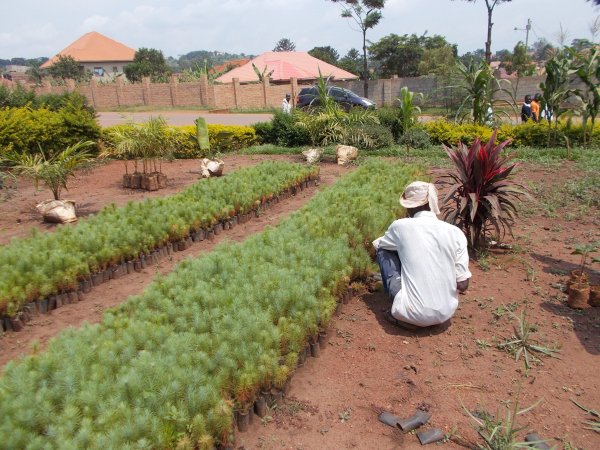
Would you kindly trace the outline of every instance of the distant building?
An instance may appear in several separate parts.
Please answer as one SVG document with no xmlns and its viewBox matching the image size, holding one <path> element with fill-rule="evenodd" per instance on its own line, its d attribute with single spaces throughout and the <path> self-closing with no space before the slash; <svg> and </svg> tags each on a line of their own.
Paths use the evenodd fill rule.
<svg viewBox="0 0 600 450">
<path fill-rule="evenodd" d="M 4 66 L 4 71 L 10 73 L 12 72 L 17 73 L 26 73 L 30 66 L 18 65 L 11 64 L 9 65 Z"/>
<path fill-rule="evenodd" d="M 242 83 L 251 82 L 255 82 L 259 80 L 258 76 L 253 68 L 252 63 L 262 73 L 269 74 L 269 80 L 275 83 L 282 82 L 289 82 L 290 79 L 295 78 L 300 82 L 314 82 L 319 76 L 319 70 L 324 78 L 330 78 L 333 80 L 353 80 L 358 78 L 358 76 L 318 59 L 313 57 L 306 52 L 267 52 L 260 55 L 243 65 L 232 70 L 217 78 L 215 81 L 223 83 L 231 83 L 235 77 Z"/>
<path fill-rule="evenodd" d="M 46 69 L 50 67 L 58 60 L 59 56 L 69 56 L 81 64 L 84 69 L 91 72 L 95 78 L 110 80 L 119 75 L 124 73 L 124 66 L 133 62 L 136 50 L 103 35 L 97 32 L 89 32 L 75 41 L 56 55 L 41 65 L 41 68 Z"/>
</svg>

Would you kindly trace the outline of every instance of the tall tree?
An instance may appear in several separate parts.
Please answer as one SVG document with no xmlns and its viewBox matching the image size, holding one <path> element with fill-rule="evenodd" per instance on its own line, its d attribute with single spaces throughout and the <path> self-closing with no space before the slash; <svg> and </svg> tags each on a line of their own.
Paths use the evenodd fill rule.
<svg viewBox="0 0 600 450">
<path fill-rule="evenodd" d="M 132 82 L 140 82 L 145 77 L 150 77 L 154 82 L 158 81 L 162 81 L 172 72 L 166 63 L 166 62 L 162 51 L 156 49 L 144 48 L 140 48 L 135 54 L 133 63 L 126 65 L 124 69 L 125 74 L 128 80 Z"/>
<path fill-rule="evenodd" d="M 59 55 L 57 59 L 48 70 L 49 74 L 54 78 L 67 79 L 71 79 L 77 81 L 83 81 L 86 76 L 83 66 L 72 57 L 68 56 Z"/>
<path fill-rule="evenodd" d="M 389 77 L 396 75 L 403 77 L 409 77 L 435 73 L 440 74 L 441 65 L 446 64 L 453 65 L 456 49 L 441 36 L 436 35 L 431 37 L 423 35 L 419 36 L 415 34 L 401 36 L 394 34 L 390 34 L 373 43 L 369 48 L 372 60 L 377 63 L 377 71 L 380 77 Z"/>
<path fill-rule="evenodd" d="M 340 3 L 344 5 L 342 12 L 342 17 L 353 20 L 358 26 L 362 34 L 363 50 L 363 68 L 362 73 L 364 97 L 368 97 L 368 84 L 369 74 L 368 70 L 367 49 L 366 33 L 368 29 L 374 28 L 380 21 L 382 17 L 381 9 L 385 6 L 386 0 L 330 0 L 336 3 Z"/>
<path fill-rule="evenodd" d="M 337 51 L 333 47 L 329 46 L 325 46 L 321 47 L 315 47 L 307 52 L 314 57 L 330 64 L 335 65 L 339 59 L 339 55 Z"/>
<path fill-rule="evenodd" d="M 348 51 L 348 53 L 338 61 L 336 65 L 341 68 L 351 73 L 356 75 L 360 74 L 361 70 L 361 57 L 360 53 L 357 49 L 353 48 Z"/>
<path fill-rule="evenodd" d="M 291 52 L 295 51 L 296 47 L 295 43 L 290 40 L 291 39 L 286 38 L 282 38 L 277 42 L 275 48 L 272 50 L 275 52 Z"/>
<path fill-rule="evenodd" d="M 478 49 L 472 52 L 468 52 L 464 54 L 459 57 L 459 61 L 466 66 L 468 66 L 470 61 L 474 61 L 477 64 L 484 60 L 485 54 L 485 53 L 484 49 Z"/>
<path fill-rule="evenodd" d="M 546 61 L 551 55 L 550 53 L 554 50 L 554 46 L 544 38 L 540 38 L 531 45 L 533 52 L 533 57 L 535 61 Z"/>
<path fill-rule="evenodd" d="M 492 52 L 491 53 L 492 30 L 493 25 L 492 18 L 494 9 L 498 4 L 513 1 L 511 0 L 485 0 L 485 5 L 486 3 L 488 21 L 487 22 L 487 39 L 485 45 L 485 59 L 488 64 L 491 62 L 491 58 Z M 470 2 L 474 2 L 477 0 L 466 0 Z"/>
<path fill-rule="evenodd" d="M 456 50 L 457 48 L 449 45 L 447 46 L 429 49 L 425 49 L 418 66 L 418 71 L 420 75 L 427 75 L 448 76 L 453 71 L 457 61 Z"/>
<path fill-rule="evenodd" d="M 34 81 L 35 84 L 41 84 L 44 73 L 43 69 L 40 69 L 40 65 L 39 64 L 37 65 L 33 65 L 28 68 L 26 72 L 30 79 Z"/>
<path fill-rule="evenodd" d="M 515 46 L 513 52 L 511 53 L 502 61 L 501 66 L 505 68 L 508 74 L 517 73 L 518 77 L 529 76 L 534 75 L 536 67 L 523 42 L 519 41 Z"/>
</svg>

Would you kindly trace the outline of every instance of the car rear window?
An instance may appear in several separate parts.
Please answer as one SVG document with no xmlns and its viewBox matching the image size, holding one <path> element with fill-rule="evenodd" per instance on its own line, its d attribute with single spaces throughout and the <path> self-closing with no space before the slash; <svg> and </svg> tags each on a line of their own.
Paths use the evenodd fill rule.
<svg viewBox="0 0 600 450">
<path fill-rule="evenodd" d="M 302 90 L 301 88 L 299 95 L 316 94 L 316 89 L 314 88 L 303 88 Z"/>
</svg>

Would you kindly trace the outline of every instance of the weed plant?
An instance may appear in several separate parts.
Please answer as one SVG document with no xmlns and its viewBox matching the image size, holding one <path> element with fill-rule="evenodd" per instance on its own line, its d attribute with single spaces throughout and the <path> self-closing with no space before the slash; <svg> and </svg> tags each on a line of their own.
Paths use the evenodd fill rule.
<svg viewBox="0 0 600 450">
<path fill-rule="evenodd" d="M 306 346 L 307 339 L 329 323 L 339 297 L 351 279 L 365 277 L 372 263 L 368 250 L 372 239 L 384 232 L 391 221 L 404 213 L 395 200 L 406 184 L 422 175 L 416 168 L 384 161 L 369 161 L 315 197 L 278 226 L 251 237 L 241 244 L 225 243 L 199 258 L 184 261 L 168 276 L 157 278 L 145 292 L 106 312 L 100 324 L 66 331 L 53 340 L 46 351 L 8 364 L 0 381 L 0 443 L 7 448 L 173 448 L 179 445 L 205 449 L 231 442 L 234 408 L 249 404 L 260 389 L 283 385 L 296 367 L 298 352 Z"/>
<path fill-rule="evenodd" d="M 515 357 L 515 361 L 518 361 L 521 356 L 523 356 L 525 372 L 526 376 L 533 365 L 541 362 L 540 356 L 545 356 L 558 358 L 557 354 L 560 349 L 548 347 L 543 345 L 533 338 L 533 334 L 537 330 L 526 320 L 526 308 L 524 308 L 519 316 L 514 315 L 510 308 L 506 308 L 505 312 L 507 312 L 518 322 L 513 328 L 514 332 L 513 336 L 498 344 L 497 348 L 506 351 Z"/>
<path fill-rule="evenodd" d="M 495 416 L 485 411 L 472 412 L 463 406 L 463 408 L 472 420 L 476 423 L 478 433 L 485 444 L 478 444 L 477 448 L 484 450 L 511 450 L 523 448 L 534 448 L 535 442 L 522 442 L 518 441 L 517 435 L 528 426 L 519 426 L 517 423 L 518 416 L 524 414 L 537 406 L 541 400 L 528 407 L 523 409 L 519 409 L 518 397 L 512 409 L 507 411 L 504 419 L 498 410 Z"/>
</svg>

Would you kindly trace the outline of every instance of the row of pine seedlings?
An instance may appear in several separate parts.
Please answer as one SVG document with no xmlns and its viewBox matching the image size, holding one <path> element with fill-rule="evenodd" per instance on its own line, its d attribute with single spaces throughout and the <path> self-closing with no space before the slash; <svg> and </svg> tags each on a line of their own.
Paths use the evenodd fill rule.
<svg viewBox="0 0 600 450">
<path fill-rule="evenodd" d="M 238 243 L 224 243 L 199 258 L 184 260 L 170 275 L 157 278 L 145 292 L 106 312 L 101 323 L 68 330 L 52 341 L 46 351 L 8 364 L 0 381 L 0 447 L 29 449 L 48 448 L 76 449 L 87 448 L 225 448 L 235 440 L 235 424 L 254 407 L 258 414 L 268 394 L 276 398 L 306 355 L 307 344 L 315 342 L 320 331 L 324 332 L 350 283 L 363 278 L 373 271 L 370 241 L 382 233 L 393 219 L 403 214 L 397 199 L 404 186 L 421 175 L 418 168 L 381 161 L 369 161 L 314 197 L 306 206 L 276 226 Z"/>
<path fill-rule="evenodd" d="M 142 269 L 174 251 L 187 249 L 193 241 L 200 241 L 247 220 L 262 208 L 311 184 L 318 178 L 318 168 L 281 162 L 265 162 L 256 166 L 238 170 L 224 177 L 202 180 L 172 196 L 129 203 L 123 207 L 107 206 L 95 216 L 74 226 L 62 226 L 53 233 L 42 233 L 35 230 L 31 237 L 12 240 L 10 244 L 0 249 L 0 329 L 19 331 L 34 313 L 45 313 L 62 305 L 79 301 L 91 288 L 111 279 Z"/>
</svg>

